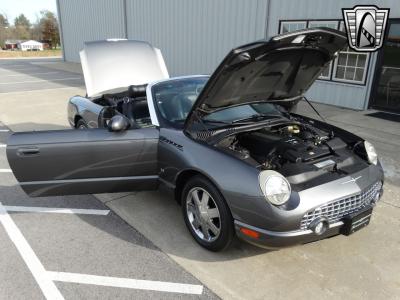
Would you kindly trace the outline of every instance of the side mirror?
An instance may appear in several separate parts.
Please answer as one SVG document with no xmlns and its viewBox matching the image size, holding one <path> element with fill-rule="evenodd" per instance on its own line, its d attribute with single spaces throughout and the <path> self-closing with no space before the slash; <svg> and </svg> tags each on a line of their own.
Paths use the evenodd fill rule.
<svg viewBox="0 0 400 300">
<path fill-rule="evenodd" d="M 112 117 L 108 124 L 108 127 L 109 131 L 114 132 L 119 132 L 127 130 L 130 126 L 130 122 L 129 121 L 125 116 L 121 115 L 116 115 Z"/>
</svg>

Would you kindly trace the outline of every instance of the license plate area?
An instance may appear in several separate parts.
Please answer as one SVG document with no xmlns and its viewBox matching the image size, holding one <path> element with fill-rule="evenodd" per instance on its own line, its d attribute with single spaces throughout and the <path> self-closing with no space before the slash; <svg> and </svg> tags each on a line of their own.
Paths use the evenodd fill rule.
<svg viewBox="0 0 400 300">
<path fill-rule="evenodd" d="M 347 236 L 363 228 L 369 224 L 371 217 L 373 209 L 372 207 L 369 208 L 364 210 L 360 212 L 358 212 L 345 216 L 343 220 L 344 224 L 340 230 L 341 234 L 347 235 Z"/>
</svg>

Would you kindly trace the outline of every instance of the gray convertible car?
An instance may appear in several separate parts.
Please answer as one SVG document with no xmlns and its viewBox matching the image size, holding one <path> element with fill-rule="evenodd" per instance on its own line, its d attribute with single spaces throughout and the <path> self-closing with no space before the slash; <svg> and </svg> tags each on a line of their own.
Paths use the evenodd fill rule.
<svg viewBox="0 0 400 300">
<path fill-rule="evenodd" d="M 230 52 L 210 77 L 201 75 L 170 78 L 160 51 L 144 41 L 113 40 L 87 43 L 80 55 L 88 94 L 84 97 L 78 96 L 71 98 L 68 108 L 69 122 L 73 128 L 82 130 L 69 130 L 15 133 L 10 137 L 7 148 L 9 163 L 23 190 L 33 197 L 39 196 L 118 192 L 138 190 L 156 190 L 161 185 L 171 191 L 182 208 L 183 218 L 191 234 L 198 243 L 209 250 L 217 251 L 227 248 L 235 236 L 262 247 L 277 248 L 310 242 L 340 234 L 349 235 L 369 224 L 373 208 L 383 193 L 383 171 L 373 146 L 358 136 L 326 123 L 296 114 L 296 105 L 324 68 L 347 43 L 345 35 L 338 31 L 325 28 L 315 28 L 283 34 L 266 41 L 259 41 L 236 48 Z"/>
</svg>

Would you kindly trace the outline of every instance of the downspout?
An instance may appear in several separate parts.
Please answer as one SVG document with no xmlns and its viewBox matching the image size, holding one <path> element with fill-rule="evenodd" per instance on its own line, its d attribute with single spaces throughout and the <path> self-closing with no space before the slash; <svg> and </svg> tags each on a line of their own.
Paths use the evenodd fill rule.
<svg viewBox="0 0 400 300">
<path fill-rule="evenodd" d="M 127 15 L 127 0 L 123 0 L 123 7 L 124 23 L 124 30 L 125 38 L 128 39 L 128 32 Z"/>
<path fill-rule="evenodd" d="M 265 29 L 265 38 L 268 39 L 269 22 L 270 14 L 270 9 L 271 1 L 273 0 L 267 0 L 267 4 L 266 19 L 265 26 L 266 24 Z"/>
<path fill-rule="evenodd" d="M 367 76 L 366 81 L 366 89 L 367 89 L 364 102 L 363 110 L 367 110 L 370 106 L 372 89 L 373 89 L 373 84 L 375 81 L 375 79 L 377 68 L 376 69 L 377 63 L 377 54 L 376 52 L 374 53 L 370 53 L 368 68 L 366 76 Z"/>
<path fill-rule="evenodd" d="M 65 50 L 64 44 L 63 31 L 62 23 L 61 18 L 62 20 L 61 13 L 60 4 L 60 0 L 56 0 L 56 2 L 58 18 L 59 31 L 61 47 L 62 49 L 63 61 L 66 61 Z"/>
</svg>

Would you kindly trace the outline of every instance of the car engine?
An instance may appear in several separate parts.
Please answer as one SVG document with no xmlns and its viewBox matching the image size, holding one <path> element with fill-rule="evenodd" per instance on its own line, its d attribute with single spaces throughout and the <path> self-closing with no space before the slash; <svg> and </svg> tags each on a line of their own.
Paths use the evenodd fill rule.
<svg viewBox="0 0 400 300">
<path fill-rule="evenodd" d="M 259 129 L 232 134 L 219 141 L 215 146 L 232 155 L 260 169 L 265 169 L 276 170 L 285 176 L 292 176 L 292 180 L 296 182 L 306 181 L 327 172 L 331 174 L 335 173 L 337 175 L 353 172 L 357 169 L 365 166 L 365 161 L 358 156 L 354 154 L 353 150 L 339 137 L 335 136 L 334 132 L 327 132 L 317 128 L 308 123 L 298 122 L 293 122 L 270 127 L 266 127 Z"/>
</svg>

